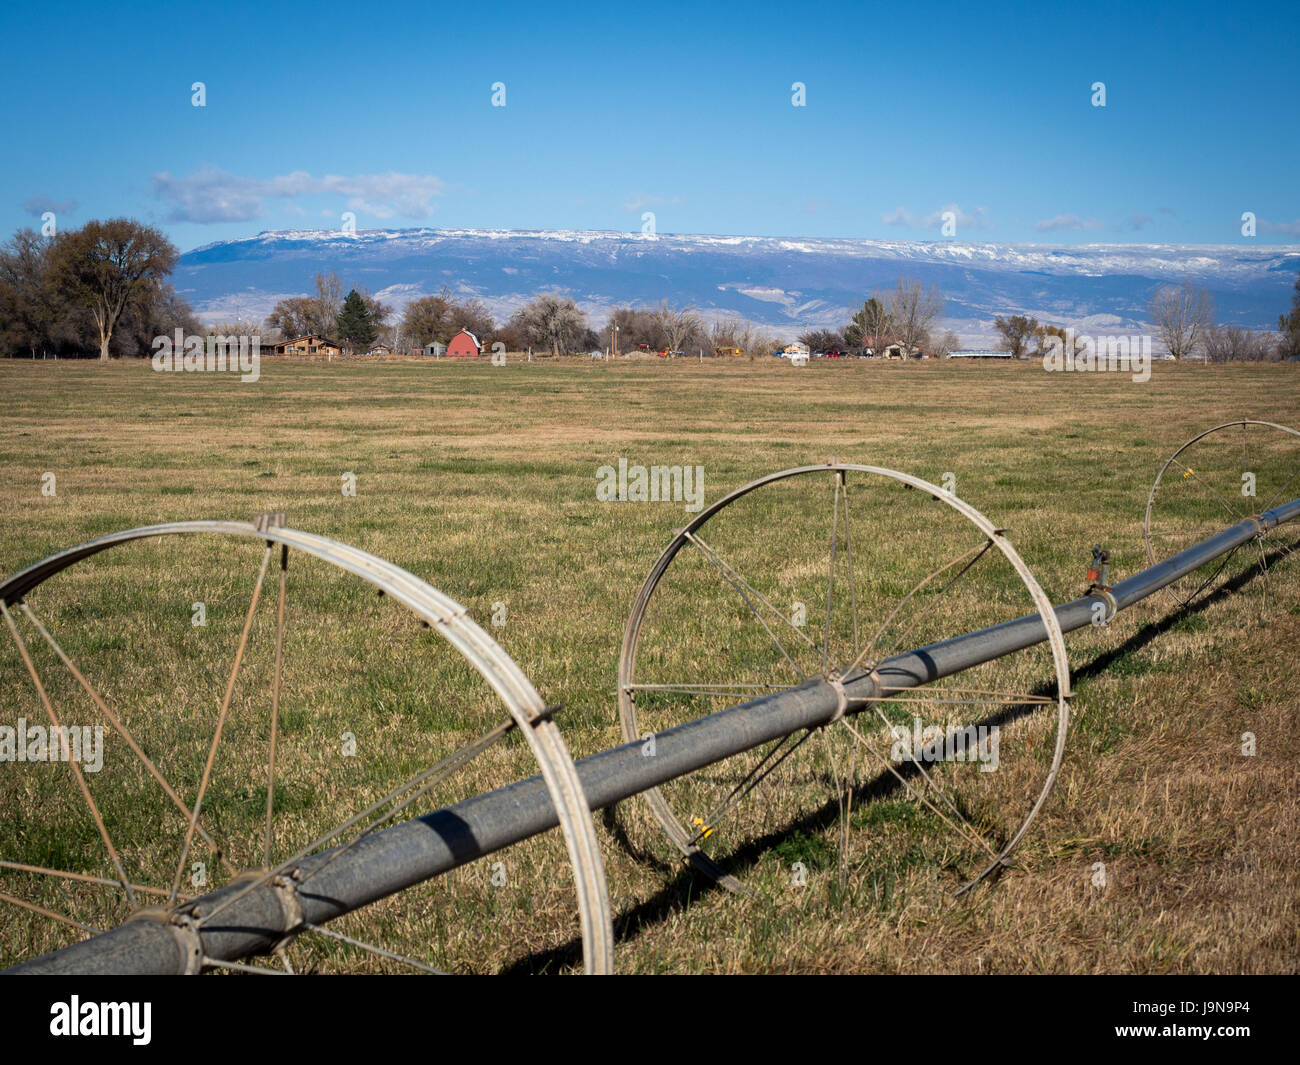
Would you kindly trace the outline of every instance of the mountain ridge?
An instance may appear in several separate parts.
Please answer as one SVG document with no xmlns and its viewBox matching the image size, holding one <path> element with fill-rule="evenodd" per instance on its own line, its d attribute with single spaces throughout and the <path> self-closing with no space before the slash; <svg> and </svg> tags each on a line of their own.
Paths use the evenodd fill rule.
<svg viewBox="0 0 1300 1065">
<path fill-rule="evenodd" d="M 1289 304 L 1300 263 L 1300 245 L 1036 244 L 960 240 L 919 241 L 686 234 L 631 234 L 605 230 L 416 229 L 274 230 L 203 245 L 183 254 L 173 280 L 206 321 L 243 317 L 261 320 L 279 299 L 309 292 L 316 270 L 337 269 L 349 286 L 364 286 L 399 311 L 410 300 L 447 286 L 460 297 L 479 297 L 500 320 L 541 291 L 556 290 L 572 297 L 599 324 L 613 307 L 625 305 L 692 304 L 708 319 L 736 316 L 790 334 L 814 327 L 842 327 L 873 289 L 892 286 L 900 274 L 938 285 L 946 297 L 944 322 L 969 342 L 991 340 L 993 317 L 1019 312 L 1091 333 L 1146 331 L 1145 307 L 1157 287 L 1190 278 L 1213 293 L 1222 323 L 1271 329 Z"/>
</svg>

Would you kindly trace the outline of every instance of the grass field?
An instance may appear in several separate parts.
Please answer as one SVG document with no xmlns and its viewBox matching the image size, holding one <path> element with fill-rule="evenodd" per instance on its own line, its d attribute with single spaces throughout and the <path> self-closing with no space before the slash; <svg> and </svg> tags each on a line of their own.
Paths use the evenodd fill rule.
<svg viewBox="0 0 1300 1065">
<path fill-rule="evenodd" d="M 706 502 L 774 470 L 835 459 L 954 481 L 956 493 L 1004 528 L 1054 603 L 1082 594 L 1093 543 L 1110 549 L 1112 581 L 1146 566 L 1142 511 L 1160 465 L 1190 435 L 1244 417 L 1300 426 L 1300 383 L 1295 366 L 1157 367 L 1146 384 L 1122 374 L 1046 374 L 1039 365 L 630 363 L 624 364 L 270 363 L 254 385 L 227 374 L 154 374 L 147 363 L 0 362 L 1 574 L 105 533 L 158 522 L 287 512 L 290 526 L 334 538 L 397 563 L 464 604 L 534 681 L 579 757 L 621 742 L 614 694 L 622 630 L 639 585 L 688 513 L 681 502 L 599 502 L 598 468 L 619 463 L 702 466 Z M 724 867 L 756 891 L 737 897 L 681 867 L 636 800 L 599 819 L 623 972 L 1293 972 L 1300 968 L 1300 669 L 1300 564 L 1272 557 L 1265 617 L 1256 556 L 1244 551 L 1192 611 L 1158 595 L 1105 627 L 1066 637 L 1077 695 L 1064 770 L 1010 873 L 954 902 L 951 895 L 970 859 L 925 807 L 885 787 L 845 733 L 812 742 L 712 840 Z M 500 719 L 488 688 L 435 637 L 367 588 L 295 559 L 290 566 L 277 857 Z M 258 543 L 176 538 L 116 549 L 74 567 L 31 595 L 31 605 L 185 796 L 196 788 L 262 552 Z M 564 849 L 552 833 L 345 919 L 340 928 L 454 971 L 570 971 L 580 962 Z M 235 869 L 259 864 L 275 589 L 268 582 L 205 807 Z M 864 483 L 852 519 L 864 617 L 971 543 L 970 528 L 931 500 Z M 662 677 L 727 680 L 770 668 L 747 614 L 704 569 L 667 588 L 646 651 Z M 0 763 L 0 858 L 113 875 L 65 766 Z M 736 512 L 724 535 L 731 555 L 823 624 L 827 498 L 796 495 Z M 109 735 L 103 773 L 92 780 L 111 830 L 130 843 L 133 879 L 170 882 L 182 820 Z M 1030 610 L 1009 569 L 991 569 L 900 632 L 915 646 Z M 126 913 L 111 890 L 0 869 L 0 892 L 29 898 L 101 929 Z M 994 835 L 1007 829 L 998 806 L 1042 768 L 1044 725 L 1031 719 L 1004 738 L 1005 771 L 970 803 Z M 74 941 L 81 933 L 0 904 L 0 965 Z M 447 802 L 535 772 L 526 747 L 515 739 L 476 759 L 436 800 Z M 1230 521 L 1217 504 L 1175 499 L 1171 488 L 1157 499 L 1168 550 Z M 9 635 L 0 654 L 0 725 L 45 717 Z M 104 720 L 30 629 L 22 630 L 55 702 L 78 725 Z M 1258 500 L 1265 501 L 1300 467 L 1300 441 L 1259 435 Z M 1051 681 L 1047 655 L 1034 650 L 991 669 L 990 682 L 1028 693 Z M 306 967 L 388 969 L 331 940 L 297 948 Z M 1236 439 L 1202 468 L 1241 507 Z M 744 775 L 726 763 L 680 786 L 687 805 Z M 659 709 L 655 729 L 729 702 L 704 699 Z M 846 771 L 860 784 L 847 811 L 838 788 Z M 844 640 L 853 620 L 840 602 L 831 621 Z M 192 625 L 193 603 L 204 602 L 207 625 Z M 1257 754 L 1242 756 L 1244 732 L 1255 734 Z"/>
</svg>

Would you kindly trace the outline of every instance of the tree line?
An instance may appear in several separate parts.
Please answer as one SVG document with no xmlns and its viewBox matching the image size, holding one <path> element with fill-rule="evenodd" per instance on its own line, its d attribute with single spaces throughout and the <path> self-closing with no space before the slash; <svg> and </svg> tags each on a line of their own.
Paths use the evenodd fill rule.
<svg viewBox="0 0 1300 1065">
<path fill-rule="evenodd" d="M 840 331 L 817 329 L 803 332 L 798 339 L 812 351 L 836 350 L 878 354 L 896 345 L 904 356 L 927 354 L 942 356 L 960 347 L 960 339 L 950 330 L 937 330 L 946 303 L 941 290 L 933 284 L 926 286 L 919 280 L 899 277 L 893 289 L 877 288 Z"/>
<path fill-rule="evenodd" d="M 29 228 L 20 230 L 0 247 L 0 352 L 34 357 L 83 354 L 95 350 L 103 361 L 114 355 L 135 355 L 150 352 L 152 338 L 180 327 L 197 332 L 202 329 L 189 304 L 166 282 L 180 254 L 159 230 L 127 218 L 113 218 L 45 236 Z"/>
<path fill-rule="evenodd" d="M 1197 353 L 1208 362 L 1253 361 L 1276 361 L 1300 355 L 1300 281 L 1298 277 L 1290 312 L 1279 316 L 1278 332 L 1216 324 L 1214 299 L 1209 292 L 1190 281 L 1161 287 L 1153 295 L 1147 307 L 1151 322 L 1172 359 L 1179 361 Z M 1043 356 L 1054 337 L 1068 343 L 1069 337 L 1064 328 L 1041 322 L 1032 316 L 1013 315 L 996 318 L 994 325 L 1005 347 L 1015 358 Z"/>
<path fill-rule="evenodd" d="M 97 351 L 100 357 L 148 355 L 154 338 L 181 328 L 188 334 L 258 335 L 268 343 L 316 334 L 336 340 L 349 350 L 368 350 L 377 342 L 399 351 L 447 342 L 463 328 L 474 334 L 485 349 L 499 341 L 509 350 L 534 350 L 555 355 L 595 350 L 738 353 L 754 359 L 785 346 L 783 338 L 734 316 L 707 324 L 695 308 L 670 306 L 616 308 L 598 331 L 572 299 L 556 292 L 541 293 L 499 324 L 481 299 L 457 296 L 448 289 L 408 302 L 401 315 L 362 286 L 347 288 L 337 272 L 318 272 L 311 293 L 280 300 L 260 324 L 242 320 L 216 323 L 206 328 L 167 280 L 179 258 L 179 251 L 156 227 L 117 217 L 48 236 L 23 228 L 0 248 L 0 353 L 65 356 Z M 893 292 L 877 292 L 841 333 L 814 330 L 800 338 L 819 350 L 839 346 L 868 347 L 895 333 L 908 350 L 930 345 L 929 328 L 943 310 L 938 291 L 901 278 Z"/>
<path fill-rule="evenodd" d="M 515 312 L 506 322 L 499 324 L 484 303 L 475 297 L 459 298 L 445 285 L 439 293 L 418 298 L 406 304 L 400 317 L 365 288 L 353 288 L 343 297 L 344 284 L 335 272 L 316 274 L 313 294 L 281 300 L 263 323 L 266 329 L 284 340 L 316 333 L 338 341 L 350 350 L 366 349 L 378 341 L 397 351 L 423 349 L 434 342 L 445 345 L 463 329 L 473 334 L 484 349 L 499 341 L 510 351 L 533 347 L 556 355 L 593 347 L 599 340 L 572 299 L 553 293 L 542 294 Z"/>
<path fill-rule="evenodd" d="M 499 324 L 481 299 L 457 296 L 448 288 L 409 302 L 400 315 L 363 287 L 346 288 L 337 272 L 317 273 L 311 294 L 280 300 L 259 327 L 249 322 L 225 322 L 206 329 L 168 281 L 180 252 L 158 229 L 127 218 L 115 218 L 48 235 L 22 228 L 0 247 L 0 353 L 31 355 L 148 355 L 154 338 L 181 328 L 192 334 L 261 335 L 268 341 L 320 334 L 358 351 L 380 342 L 400 351 L 448 341 L 463 328 L 474 334 L 485 349 L 500 341 L 507 350 L 534 350 L 555 355 L 601 349 L 739 354 L 754 358 L 782 348 L 785 342 L 767 330 L 733 317 L 707 323 L 693 307 L 618 307 L 598 331 L 572 299 L 556 292 L 542 293 Z M 1209 361 L 1265 361 L 1300 355 L 1300 282 L 1297 278 L 1290 311 L 1279 316 L 1277 333 L 1216 324 L 1213 297 L 1191 282 L 1159 288 L 1148 305 L 1149 318 L 1175 360 L 1198 352 Z M 806 330 L 798 339 L 812 350 L 856 350 L 861 354 L 897 344 L 904 354 L 946 354 L 960 345 L 952 331 L 937 331 L 945 303 L 938 287 L 901 276 L 892 289 L 876 289 L 841 330 Z M 1066 329 L 1023 315 L 1010 315 L 993 323 L 1004 344 L 1016 358 L 1044 354 L 1053 338 L 1067 339 Z"/>
</svg>

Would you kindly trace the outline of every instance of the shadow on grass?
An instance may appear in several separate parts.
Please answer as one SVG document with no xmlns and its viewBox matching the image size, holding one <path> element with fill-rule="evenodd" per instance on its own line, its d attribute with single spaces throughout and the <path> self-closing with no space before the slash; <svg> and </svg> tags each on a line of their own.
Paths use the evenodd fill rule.
<svg viewBox="0 0 1300 1065">
<path fill-rule="evenodd" d="M 663 888 L 644 901 L 614 916 L 615 939 L 620 943 L 633 939 L 643 928 L 660 923 L 704 893 L 723 889 L 682 862 L 673 866 L 633 843 L 624 828 L 613 806 L 600 812 L 603 825 L 634 859 L 657 866 L 672 877 Z M 1175 626 L 1241 590 L 1288 554 L 1289 547 L 1280 547 L 1216 589 L 1158 621 L 1147 623 L 1119 646 L 1093 657 L 1087 664 L 1072 670 L 1072 682 L 1076 683 L 1102 675 L 1119 659 L 1141 650 Z M 840 815 L 839 798 L 832 798 L 817 810 L 749 842 L 717 863 L 725 873 L 739 877 L 752 870 L 767 852 L 798 834 L 824 831 L 836 823 Z M 582 965 L 581 941 L 575 938 L 562 946 L 529 954 L 502 971 L 506 974 L 533 974 L 555 972 L 562 968 Z M 854 790 L 853 803 L 893 798 L 904 786 L 893 773 L 885 771 Z M 983 721 L 988 724 L 1007 724 L 1044 708 L 1042 703 L 1006 707 Z M 1054 696 L 1055 684 L 1044 684 L 1028 694 Z M 900 776 L 909 777 L 919 772 L 913 762 L 900 767 Z"/>
</svg>

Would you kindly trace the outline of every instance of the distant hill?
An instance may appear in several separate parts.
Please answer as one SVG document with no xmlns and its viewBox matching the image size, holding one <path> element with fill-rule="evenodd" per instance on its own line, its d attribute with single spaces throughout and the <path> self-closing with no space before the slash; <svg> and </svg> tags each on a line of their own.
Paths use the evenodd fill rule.
<svg viewBox="0 0 1300 1065">
<path fill-rule="evenodd" d="M 734 314 L 792 336 L 807 327 L 841 327 L 873 288 L 892 285 L 900 273 L 939 285 L 947 299 L 945 322 L 969 343 L 991 339 L 993 317 L 1018 312 L 1093 333 L 1140 331 L 1149 297 L 1158 286 L 1190 277 L 1214 293 L 1220 322 L 1270 329 L 1289 304 L 1300 263 L 1300 246 L 1050 245 L 671 235 L 648 237 L 610 232 L 413 229 L 345 234 L 334 231 L 280 231 L 206 245 L 183 255 L 173 280 L 205 320 L 260 319 L 283 297 L 308 293 L 316 271 L 336 269 L 349 285 L 363 285 L 396 307 L 448 285 L 458 295 L 480 297 L 500 319 L 541 291 L 558 290 L 572 297 L 598 321 L 617 305 L 692 304 L 710 319 Z"/>
</svg>

